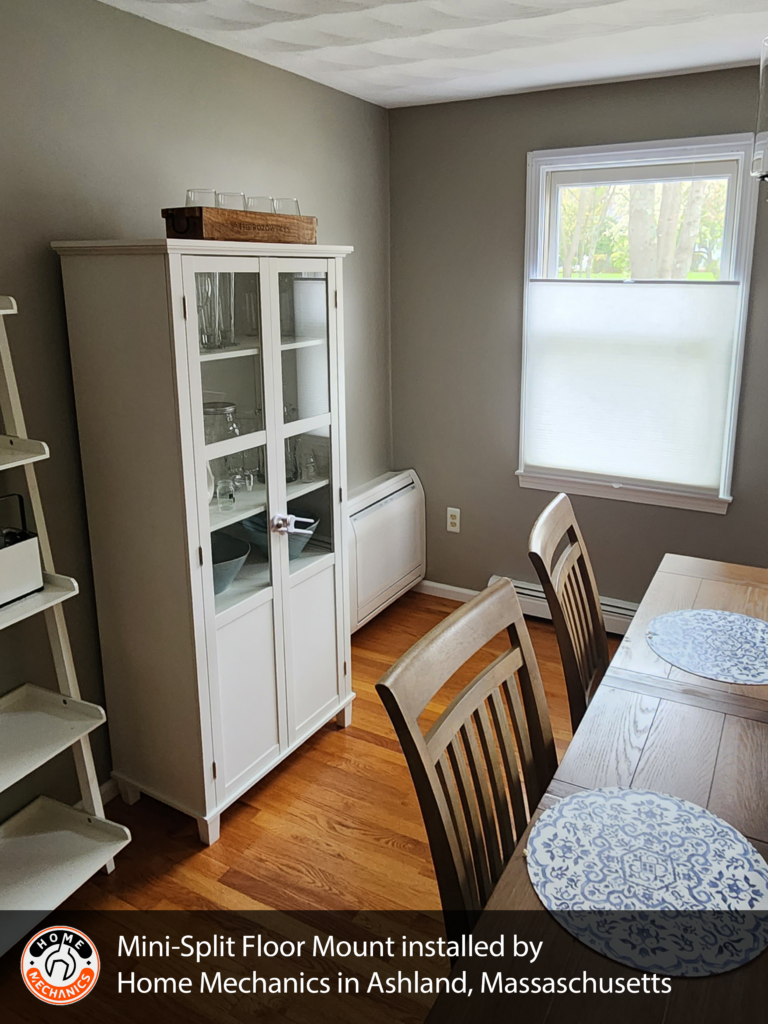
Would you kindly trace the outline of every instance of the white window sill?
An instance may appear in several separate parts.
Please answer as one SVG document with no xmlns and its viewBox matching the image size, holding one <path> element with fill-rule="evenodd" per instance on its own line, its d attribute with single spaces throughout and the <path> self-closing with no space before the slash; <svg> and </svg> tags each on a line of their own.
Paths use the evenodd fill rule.
<svg viewBox="0 0 768 1024">
<path fill-rule="evenodd" d="M 517 474 L 521 487 L 557 492 L 563 491 L 572 494 L 606 498 L 617 500 L 720 514 L 726 514 L 732 499 L 708 492 L 697 492 L 657 488 L 639 484 L 612 483 L 595 479 L 577 478 L 552 471 L 548 473 L 528 470 L 519 470 Z"/>
</svg>

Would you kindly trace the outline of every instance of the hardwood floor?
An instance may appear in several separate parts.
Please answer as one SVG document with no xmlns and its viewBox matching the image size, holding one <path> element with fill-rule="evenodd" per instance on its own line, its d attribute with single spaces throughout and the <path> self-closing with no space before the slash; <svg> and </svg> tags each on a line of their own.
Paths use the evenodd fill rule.
<svg viewBox="0 0 768 1024">
<path fill-rule="evenodd" d="M 66 909 L 381 909 L 439 909 L 439 898 L 418 805 L 400 749 L 374 687 L 381 675 L 404 651 L 458 605 L 454 602 L 410 592 L 353 636 L 353 725 L 343 731 L 334 725 L 325 727 L 224 813 L 220 841 L 209 848 L 200 845 L 194 820 L 145 796 L 131 807 L 117 798 L 109 804 L 108 817 L 130 827 L 134 840 L 118 857 L 113 875 L 97 875 L 68 900 Z M 528 621 L 544 682 L 560 757 L 571 738 L 567 700 L 554 631 L 549 622 Z M 443 690 L 441 701 L 427 708 L 424 721 L 436 717 L 460 685 L 504 649 L 498 637 Z"/>
</svg>

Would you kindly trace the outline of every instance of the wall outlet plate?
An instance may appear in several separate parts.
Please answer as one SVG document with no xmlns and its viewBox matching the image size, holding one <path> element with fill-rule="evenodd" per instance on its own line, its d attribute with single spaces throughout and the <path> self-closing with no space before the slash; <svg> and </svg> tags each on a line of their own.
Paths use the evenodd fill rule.
<svg viewBox="0 0 768 1024">
<path fill-rule="evenodd" d="M 446 528 L 448 532 L 460 533 L 460 509 L 448 507 L 447 510 L 447 519 Z"/>
</svg>

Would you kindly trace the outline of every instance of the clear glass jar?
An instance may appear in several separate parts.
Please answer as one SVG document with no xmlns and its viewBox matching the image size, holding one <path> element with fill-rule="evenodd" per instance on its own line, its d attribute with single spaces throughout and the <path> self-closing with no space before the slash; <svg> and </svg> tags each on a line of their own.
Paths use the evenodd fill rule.
<svg viewBox="0 0 768 1024">
<path fill-rule="evenodd" d="M 297 452 L 298 440 L 296 437 L 290 437 L 285 439 L 285 459 L 286 481 L 289 483 L 295 482 L 299 476 L 298 451 Z"/>
<path fill-rule="evenodd" d="M 235 403 L 213 401 L 203 403 L 205 444 L 211 444 L 240 436 L 241 431 L 236 418 L 236 407 Z"/>
<path fill-rule="evenodd" d="M 299 460 L 299 477 L 302 482 L 312 482 L 316 481 L 318 477 L 317 470 L 317 463 L 315 455 L 312 449 L 301 453 Z"/>
<path fill-rule="evenodd" d="M 218 481 L 216 486 L 217 502 L 219 511 L 226 512 L 230 511 L 234 508 L 236 499 L 235 498 L 236 489 L 232 480 L 228 478 L 223 478 Z"/>
</svg>

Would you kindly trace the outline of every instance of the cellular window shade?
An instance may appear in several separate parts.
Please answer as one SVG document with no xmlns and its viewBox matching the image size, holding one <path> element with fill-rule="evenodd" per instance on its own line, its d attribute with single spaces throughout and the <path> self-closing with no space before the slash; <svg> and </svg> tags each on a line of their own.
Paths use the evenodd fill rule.
<svg viewBox="0 0 768 1024">
<path fill-rule="evenodd" d="M 718 493 L 721 482 L 741 290 L 739 283 L 670 282 L 640 283 L 533 280 L 529 285 L 523 428 L 523 472 L 555 470 L 582 477 L 646 483 Z"/>
</svg>

